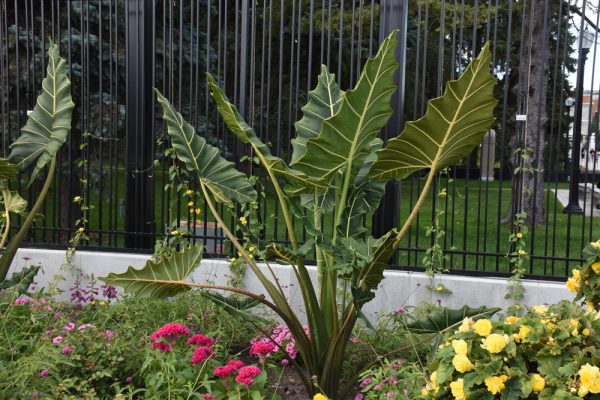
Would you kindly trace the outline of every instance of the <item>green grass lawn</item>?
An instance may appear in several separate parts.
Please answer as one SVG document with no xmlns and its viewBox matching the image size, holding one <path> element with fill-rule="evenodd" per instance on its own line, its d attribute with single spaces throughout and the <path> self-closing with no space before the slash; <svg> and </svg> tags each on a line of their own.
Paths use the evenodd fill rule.
<svg viewBox="0 0 600 400">
<path fill-rule="evenodd" d="M 425 249 L 431 246 L 431 238 L 426 236 L 426 230 L 432 223 L 434 196 L 445 188 L 447 197 L 436 197 L 436 203 L 444 212 L 439 221 L 440 227 L 447 233 L 441 242 L 451 258 L 446 268 L 509 273 L 507 257 L 510 224 L 498 224 L 499 220 L 506 215 L 510 200 L 511 188 L 509 181 L 504 181 L 501 189 L 499 182 L 480 182 L 476 180 L 464 180 L 448 181 L 444 177 L 435 190 L 429 194 L 416 222 L 402 244 L 395 263 L 401 266 L 421 267 Z M 544 200 L 548 217 L 546 223 L 531 229 L 527 236 L 529 252 L 535 256 L 555 256 L 555 260 L 532 259 L 527 272 L 536 275 L 565 275 L 567 262 L 560 258 L 578 258 L 582 249 L 590 238 L 596 240 L 600 238 L 600 220 L 596 218 L 590 223 L 590 217 L 578 216 L 570 217 L 562 212 L 563 206 L 556 203 L 553 192 L 547 197 L 550 188 L 555 188 L 554 184 L 547 184 Z M 114 189 L 112 200 L 105 195 L 109 193 L 106 189 L 101 203 L 98 191 L 92 190 L 89 197 L 91 206 L 89 227 L 92 239 L 90 245 L 124 247 L 124 235 L 120 233 L 112 236 L 112 243 L 107 233 L 103 234 L 101 244 L 99 234 L 93 231 L 108 230 L 109 226 L 116 232 L 124 232 L 124 222 L 119 205 L 125 197 L 125 180 L 122 173 L 119 179 L 118 191 Z M 169 223 L 177 220 L 177 199 L 171 199 L 171 217 L 169 218 L 167 203 L 168 194 L 164 190 L 163 172 L 159 170 L 154 172 L 155 180 L 155 215 L 157 232 L 165 232 Z M 261 206 L 261 210 L 266 228 L 265 239 L 287 240 L 286 228 L 273 194 L 269 190 Z M 421 182 L 415 178 L 401 183 L 399 221 L 400 226 L 409 214 L 418 196 Z M 179 215 L 182 220 L 188 220 L 188 208 L 186 200 L 179 203 Z M 323 222 L 325 235 L 331 235 L 332 220 L 327 219 Z M 295 230 L 299 238 L 303 238 L 301 221 L 295 221 Z M 213 222 L 201 203 L 202 212 L 200 220 Z M 47 209 L 52 211 L 56 196 L 51 196 L 47 201 Z M 54 218 L 46 218 L 46 227 L 58 226 Z M 224 221 L 232 221 L 232 215 L 224 211 Z M 113 205 L 112 213 L 107 212 L 110 200 Z M 567 231 L 570 223 L 570 241 L 567 240 Z M 558 188 L 567 188 L 569 184 L 561 183 Z M 101 224 L 100 211 L 103 207 Z M 112 227 L 109 221 L 112 217 Z"/>
</svg>

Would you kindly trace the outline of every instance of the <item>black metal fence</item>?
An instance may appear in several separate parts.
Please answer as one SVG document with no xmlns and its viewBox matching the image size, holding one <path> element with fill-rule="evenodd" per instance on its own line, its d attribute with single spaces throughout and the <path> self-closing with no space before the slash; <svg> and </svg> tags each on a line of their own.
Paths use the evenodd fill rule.
<svg viewBox="0 0 600 400">
<path fill-rule="evenodd" d="M 208 95 L 204 72 L 215 74 L 233 102 L 278 156 L 289 157 L 293 125 L 323 63 L 329 67 L 344 90 L 354 85 L 367 58 L 377 50 L 379 41 L 393 29 L 399 28 L 399 90 L 394 99 L 396 113 L 382 135 L 384 139 L 399 132 L 404 121 L 423 116 L 427 99 L 440 95 L 447 80 L 455 78 L 487 40 L 491 42 L 499 103 L 494 128 L 481 146 L 461 164 L 441 174 L 417 222 L 403 243 L 395 262 L 398 268 L 422 268 L 427 249 L 438 243 L 447 256 L 440 267 L 463 273 L 507 274 L 511 271 L 507 254 L 513 250 L 509 242 L 516 215 L 525 211 L 529 276 L 565 276 L 571 265 L 578 262 L 586 242 L 600 239 L 598 172 L 596 157 L 600 84 L 595 72 L 598 2 L 564 0 L 325 0 L 0 0 L 0 127 L 2 134 L 2 155 L 6 155 L 35 100 L 45 73 L 47 37 L 58 43 L 68 63 L 76 109 L 71 134 L 61 153 L 54 189 L 45 204 L 44 215 L 31 231 L 30 244 L 65 246 L 81 216 L 81 205 L 72 199 L 83 194 L 84 203 L 89 209 L 86 246 L 105 249 L 149 249 L 173 230 L 186 231 L 190 239 L 204 242 L 212 256 L 224 255 L 228 249 L 202 203 L 188 205 L 187 195 L 177 191 L 176 174 L 164 153 L 169 144 L 151 88 L 157 87 L 201 133 L 241 168 L 250 171 L 253 165 L 242 157 L 248 152 L 223 126 Z M 421 174 L 401 182 L 388 186 L 382 206 L 372 225 L 375 235 L 403 222 L 423 186 Z M 269 191 L 260 205 L 266 237 L 281 241 L 288 239 Z M 581 93 L 577 93 L 572 78 L 584 65 L 588 70 Z M 570 197 L 584 212 L 563 213 Z M 18 187 L 32 200 L 39 188 L 35 185 Z M 570 110 L 583 110 L 578 130 Z M 588 52 L 587 47 L 587 35 L 593 44 Z M 580 59 L 586 53 L 591 61 Z"/>
</svg>

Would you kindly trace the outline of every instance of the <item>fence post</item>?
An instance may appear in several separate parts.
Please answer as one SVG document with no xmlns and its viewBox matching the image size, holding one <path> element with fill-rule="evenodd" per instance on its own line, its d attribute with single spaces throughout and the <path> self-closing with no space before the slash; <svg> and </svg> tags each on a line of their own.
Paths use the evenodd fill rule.
<svg viewBox="0 0 600 400">
<path fill-rule="evenodd" d="M 398 43 L 396 50 L 396 56 L 399 66 L 394 78 L 397 86 L 397 90 L 392 97 L 392 105 L 393 113 L 388 123 L 381 133 L 381 137 L 386 143 L 388 139 L 400 134 L 404 121 L 404 99 L 406 58 L 408 11 L 408 0 L 381 0 L 380 6 L 379 37 L 380 44 L 395 28 L 399 30 L 397 37 Z M 373 225 L 373 234 L 378 237 L 398 226 L 399 202 L 399 182 L 393 181 L 386 185 L 385 194 L 374 216 Z"/>
<path fill-rule="evenodd" d="M 152 72 L 153 54 L 153 25 L 154 0 L 128 0 L 126 5 L 126 124 L 125 143 L 126 147 L 125 166 L 126 175 L 125 200 L 125 246 L 132 248 L 152 248 L 155 230 L 153 181 L 151 177 L 154 155 Z"/>
</svg>

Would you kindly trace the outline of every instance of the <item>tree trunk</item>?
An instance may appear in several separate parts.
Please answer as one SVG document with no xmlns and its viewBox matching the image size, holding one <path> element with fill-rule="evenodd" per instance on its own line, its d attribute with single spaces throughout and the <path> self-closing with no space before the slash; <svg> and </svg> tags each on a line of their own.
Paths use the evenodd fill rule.
<svg viewBox="0 0 600 400">
<path fill-rule="evenodd" d="M 525 223 L 531 226 L 545 223 L 544 200 L 544 151 L 546 144 L 546 124 L 548 120 L 546 105 L 548 79 L 549 71 L 548 67 L 550 54 L 548 32 L 544 28 L 544 23 L 546 19 L 545 4 L 546 0 L 531 0 L 525 17 L 521 48 L 521 55 L 519 67 L 519 79 L 516 89 L 520 114 L 526 114 L 526 121 L 517 122 L 517 128 L 509 143 L 511 148 L 511 163 L 514 171 L 518 171 L 513 176 L 511 204 L 503 222 L 512 222 L 518 213 L 526 213 Z"/>
</svg>

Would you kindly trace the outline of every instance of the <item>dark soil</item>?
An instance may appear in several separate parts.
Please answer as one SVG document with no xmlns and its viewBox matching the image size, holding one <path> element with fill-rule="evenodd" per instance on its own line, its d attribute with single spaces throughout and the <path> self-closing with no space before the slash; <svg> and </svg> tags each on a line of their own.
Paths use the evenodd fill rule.
<svg viewBox="0 0 600 400">
<path fill-rule="evenodd" d="M 310 400 L 311 398 L 306 391 L 299 374 L 294 367 L 290 365 L 285 370 L 281 378 L 277 392 L 284 400 Z M 280 377 L 269 377 L 273 387 L 277 385 L 277 379 Z M 354 396 L 350 396 L 345 400 L 352 400 Z"/>
</svg>

